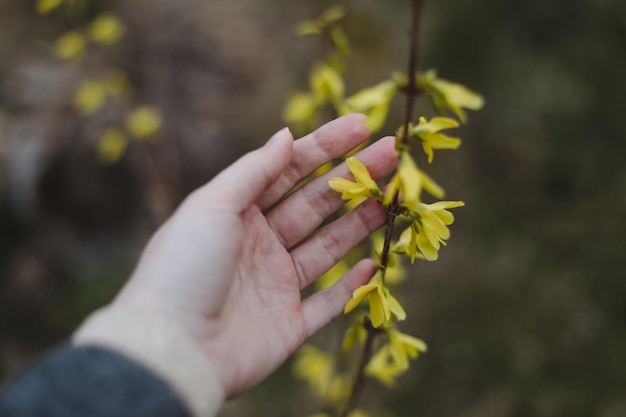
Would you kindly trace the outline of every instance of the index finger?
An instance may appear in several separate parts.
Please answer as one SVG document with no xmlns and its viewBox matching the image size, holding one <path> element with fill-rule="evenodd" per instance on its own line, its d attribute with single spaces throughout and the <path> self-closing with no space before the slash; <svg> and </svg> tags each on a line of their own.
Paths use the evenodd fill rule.
<svg viewBox="0 0 626 417">
<path fill-rule="evenodd" d="M 315 131 L 294 142 L 292 156 L 288 166 L 280 176 L 263 194 L 257 204 L 263 210 L 275 203 L 299 182 L 316 169 L 328 162 L 343 155 L 368 139 L 371 133 L 365 126 L 366 117 L 361 114 L 350 114 L 334 120 L 324 125 Z"/>
</svg>

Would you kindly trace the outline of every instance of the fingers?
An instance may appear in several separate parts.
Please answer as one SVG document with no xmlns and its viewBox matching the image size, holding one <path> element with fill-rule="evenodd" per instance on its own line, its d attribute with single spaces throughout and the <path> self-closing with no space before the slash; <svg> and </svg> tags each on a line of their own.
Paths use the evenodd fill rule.
<svg viewBox="0 0 626 417">
<path fill-rule="evenodd" d="M 369 281 L 376 271 L 376 263 L 370 259 L 364 259 L 358 263 L 339 281 L 332 287 L 314 294 L 303 301 L 302 305 L 302 309 L 307 331 L 307 338 L 311 336 L 340 314 L 343 310 L 346 303 L 355 289 Z"/>
<path fill-rule="evenodd" d="M 298 278 L 300 289 L 304 288 L 334 265 L 347 254 L 347 252 L 375 230 L 384 225 L 387 218 L 386 214 L 376 201 L 370 199 L 335 221 L 321 229 L 304 242 L 290 252 Z"/>
<path fill-rule="evenodd" d="M 343 163 L 326 174 L 315 179 L 304 186 L 271 211 L 267 216 L 268 223 L 284 246 L 289 249 L 305 238 L 329 216 L 340 208 L 346 202 L 341 199 L 340 194 L 328 187 L 328 179 L 334 177 L 342 177 L 346 178 L 350 175 L 347 166 Z M 392 171 L 397 162 L 397 155 L 394 149 L 394 138 L 388 137 L 380 140 L 358 153 L 356 157 L 365 164 L 375 180 L 383 177 Z"/>
<path fill-rule="evenodd" d="M 352 114 L 341 117 L 326 124 L 307 136 L 295 141 L 291 160 L 288 167 L 271 187 L 264 194 L 258 202 L 259 206 L 262 210 L 270 206 L 281 198 L 301 180 L 327 162 L 348 152 L 369 138 L 370 133 L 365 126 L 365 116 L 360 114 Z"/>
<path fill-rule="evenodd" d="M 204 206 L 214 209 L 225 209 L 240 212 L 246 209 L 257 201 L 265 190 L 275 182 L 288 165 L 291 158 L 293 147 L 293 137 L 290 131 L 286 128 L 277 133 L 262 147 L 246 154 L 232 164 L 207 184 L 194 192 L 194 201 L 200 200 Z"/>
</svg>

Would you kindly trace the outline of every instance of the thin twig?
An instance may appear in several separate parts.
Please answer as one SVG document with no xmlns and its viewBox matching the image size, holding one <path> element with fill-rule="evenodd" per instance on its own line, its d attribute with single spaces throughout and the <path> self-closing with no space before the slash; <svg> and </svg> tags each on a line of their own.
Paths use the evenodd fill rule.
<svg viewBox="0 0 626 417">
<path fill-rule="evenodd" d="M 408 72 L 408 85 L 405 91 L 406 98 L 403 124 L 401 130 L 400 144 L 404 147 L 408 146 L 409 133 L 415 101 L 420 92 L 417 87 L 416 80 L 419 52 L 420 23 L 424 0 L 412 0 L 411 11 L 411 21 Z M 356 407 L 359 394 L 364 386 L 365 378 L 364 372 L 373 350 L 374 340 L 378 330 L 372 326 L 368 319 L 364 325 L 367 331 L 367 336 L 352 387 L 351 393 L 344 409 L 339 413 L 338 417 L 347 417 L 350 411 Z M 399 193 L 396 193 L 391 203 L 387 208 L 387 220 L 385 232 L 385 239 L 381 256 L 380 267 L 382 271 L 382 278 L 384 283 L 385 273 L 388 265 L 395 222 L 396 217 L 401 213 L 402 209 L 399 203 Z"/>
<path fill-rule="evenodd" d="M 378 333 L 377 329 L 372 326 L 370 321 L 366 318 L 364 325 L 367 331 L 367 335 L 366 338 L 359 362 L 358 371 L 354 379 L 350 396 L 343 410 L 339 413 L 338 417 L 347 417 L 350 411 L 354 409 L 358 400 L 359 395 L 364 385 L 365 379 L 365 374 L 364 372 L 373 350 L 374 342 L 375 337 Z"/>
<path fill-rule="evenodd" d="M 416 82 L 416 76 L 418 65 L 421 25 L 421 17 L 423 6 L 425 0 L 412 0 L 411 11 L 411 22 L 409 51 L 408 70 L 408 85 L 405 91 L 406 100 L 405 102 L 404 121 L 401 130 L 400 142 L 403 147 L 408 146 L 409 132 L 414 110 L 415 101 L 420 92 L 417 87 Z M 385 274 L 389 259 L 389 254 L 395 223 L 395 219 L 401 211 L 399 200 L 399 193 L 396 192 L 391 204 L 387 209 L 388 221 L 386 226 L 385 239 L 381 259 L 382 278 L 384 283 Z"/>
</svg>

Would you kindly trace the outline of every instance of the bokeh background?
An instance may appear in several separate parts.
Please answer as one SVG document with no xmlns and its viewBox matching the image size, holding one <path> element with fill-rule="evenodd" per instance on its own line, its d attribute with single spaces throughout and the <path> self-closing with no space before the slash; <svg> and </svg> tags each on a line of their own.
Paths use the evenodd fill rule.
<svg viewBox="0 0 626 417">
<path fill-rule="evenodd" d="M 440 152 L 429 171 L 448 191 L 448 196 L 468 203 L 458 213 L 451 241 L 436 263 L 418 263 L 400 296 L 410 315 L 402 330 L 423 338 L 430 347 L 392 392 L 371 381 L 361 402 L 381 416 L 461 417 L 544 416 L 626 417 L 626 163 L 626 122 L 626 2 L 620 0 L 426 1 L 421 68 L 436 67 L 443 78 L 464 83 L 485 96 L 487 105 L 462 128 L 463 145 L 458 152 Z M 117 46 L 93 52 L 83 65 L 69 65 L 52 54 L 52 42 L 76 22 L 61 14 L 38 16 L 31 1 L 0 0 L 0 382 L 40 355 L 64 342 L 88 312 L 108 302 L 128 276 L 147 238 L 184 196 L 245 152 L 261 144 L 282 125 L 281 110 L 288 93 L 306 87 L 307 71 L 320 54 L 319 42 L 294 36 L 294 26 L 337 3 L 349 7 L 345 26 L 354 46 L 347 79 L 352 92 L 406 68 L 408 0 L 266 1 L 149 0 L 91 1 L 85 17 L 91 18 L 104 9 L 114 11 L 126 22 L 127 34 Z M 84 118 L 75 112 L 71 98 L 78 82 L 108 68 L 123 68 L 134 84 L 136 101 L 160 108 L 164 126 L 154 142 L 133 144 L 124 158 L 113 166 L 100 163 L 94 150 L 98 118 Z M 264 384 L 225 406 L 222 416 L 304 416 L 320 409 L 302 383 L 294 383 L 288 363 Z M 314 338 L 321 347 L 336 345 L 340 329 L 331 327 Z M 393 134 L 401 116 L 391 116 L 385 131 Z M 427 102 L 420 102 L 420 111 L 428 112 Z"/>
</svg>

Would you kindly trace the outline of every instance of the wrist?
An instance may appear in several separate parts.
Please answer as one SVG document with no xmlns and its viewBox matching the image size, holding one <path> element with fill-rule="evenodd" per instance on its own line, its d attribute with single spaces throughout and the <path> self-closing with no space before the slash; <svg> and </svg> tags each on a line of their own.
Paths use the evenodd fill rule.
<svg viewBox="0 0 626 417">
<path fill-rule="evenodd" d="M 176 322 L 164 316 L 146 314 L 144 311 L 118 305 L 112 305 L 99 310 L 90 316 L 74 335 L 73 342 L 77 345 L 95 345 L 108 348 L 124 355 L 141 364 L 168 383 L 187 406 L 194 417 L 207 417 L 215 415 L 224 399 L 224 391 L 216 369 L 196 343 Z"/>
</svg>

